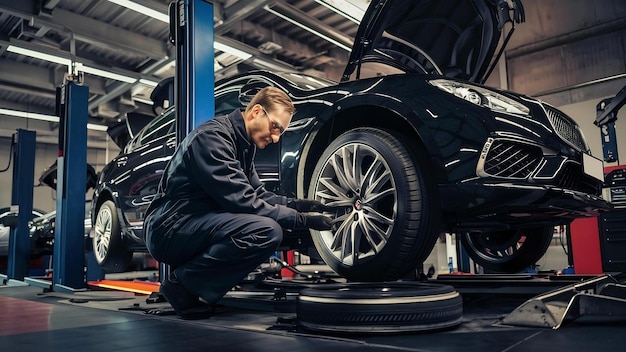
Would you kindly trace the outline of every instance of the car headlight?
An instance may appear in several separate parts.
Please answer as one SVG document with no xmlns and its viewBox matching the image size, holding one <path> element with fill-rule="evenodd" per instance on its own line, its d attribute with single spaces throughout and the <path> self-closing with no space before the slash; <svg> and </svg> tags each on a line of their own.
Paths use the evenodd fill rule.
<svg viewBox="0 0 626 352">
<path fill-rule="evenodd" d="M 496 92 L 476 85 L 443 79 L 435 79 L 429 81 L 430 84 L 442 90 L 474 104 L 488 108 L 496 112 L 506 113 L 524 116 L 528 116 L 530 111 L 527 107 L 511 99 Z"/>
</svg>

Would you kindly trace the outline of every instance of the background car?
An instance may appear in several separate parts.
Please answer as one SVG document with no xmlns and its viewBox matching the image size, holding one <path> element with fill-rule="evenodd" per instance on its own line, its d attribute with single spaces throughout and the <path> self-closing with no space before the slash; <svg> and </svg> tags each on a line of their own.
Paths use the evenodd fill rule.
<svg viewBox="0 0 626 352">
<path fill-rule="evenodd" d="M 493 272 L 517 272 L 532 264 L 546 252 L 556 225 L 568 224 L 576 217 L 593 216 L 610 207 L 601 197 L 602 162 L 592 157 L 579 126 L 562 111 L 540 100 L 482 85 L 496 60 L 504 22 L 522 22 L 524 13 L 518 1 L 516 9 L 501 9 L 489 0 L 467 1 L 390 1 L 372 2 L 361 23 L 342 83 L 332 82 L 299 73 L 253 71 L 224 79 L 215 83 L 215 115 L 243 109 L 258 90 L 269 85 L 283 89 L 293 100 L 297 110 L 280 142 L 256 153 L 256 169 L 269 190 L 285 195 L 317 199 L 329 205 L 345 206 L 347 211 L 336 218 L 338 230 L 288 234 L 285 247 L 319 255 L 335 272 L 353 281 L 397 280 L 418 266 L 428 256 L 441 232 L 458 233 L 471 258 Z M 142 220 L 168 160 L 176 147 L 174 111 L 172 107 L 143 128 L 101 172 L 94 193 L 93 246 L 97 261 L 108 271 L 124 271 L 134 251 L 144 250 Z"/>
<path fill-rule="evenodd" d="M 55 210 L 32 219 L 29 223 L 31 245 L 31 249 L 34 256 L 52 255 L 54 250 L 54 245 L 56 221 L 56 210 Z M 87 200 L 85 203 L 84 232 L 86 241 L 90 240 L 89 235 L 91 231 L 91 200 Z M 86 243 L 86 248 L 89 248 L 89 242 Z"/>
<path fill-rule="evenodd" d="M 17 213 L 13 211 L 12 212 L 10 207 L 4 207 L 0 209 L 0 257 L 4 257 L 8 256 L 9 249 L 10 225 L 16 222 Z M 32 218 L 38 217 L 43 215 L 46 213 L 39 209 L 32 209 Z"/>
</svg>

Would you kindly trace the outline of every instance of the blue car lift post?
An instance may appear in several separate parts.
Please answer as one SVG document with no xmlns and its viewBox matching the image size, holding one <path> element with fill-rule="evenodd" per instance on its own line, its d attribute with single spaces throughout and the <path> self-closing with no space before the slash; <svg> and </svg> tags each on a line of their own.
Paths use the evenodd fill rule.
<svg viewBox="0 0 626 352">
<path fill-rule="evenodd" d="M 46 290 L 66 292 L 72 292 L 85 289 L 85 254 L 84 221 L 86 173 L 87 126 L 88 116 L 88 96 L 89 88 L 76 83 L 69 78 L 63 85 L 57 89 L 57 96 L 56 113 L 60 120 L 59 133 L 59 153 L 57 161 L 57 189 L 56 214 L 53 255 L 53 267 L 52 282 L 36 278 L 26 278 L 25 281 L 31 285 L 42 287 Z"/>
<path fill-rule="evenodd" d="M 11 203 L 13 208 L 15 207 L 17 211 L 17 220 L 14 226 L 11 226 L 9 237 L 9 245 L 7 269 L 7 274 L 2 281 L 15 284 L 24 280 L 29 271 L 30 243 L 28 223 L 32 215 L 33 201 L 34 167 L 36 142 L 36 132 L 22 129 L 18 129 L 13 138 L 17 137 L 16 144 L 16 148 L 12 151 L 14 159 Z"/>
<path fill-rule="evenodd" d="M 174 82 L 174 104 L 176 108 L 176 117 L 177 145 L 196 127 L 214 117 L 214 39 L 213 4 L 203 0 L 179 0 L 171 3 L 169 7 L 170 25 L 170 39 L 174 42 L 176 49 L 176 70 Z M 168 265 L 160 263 L 159 270 L 159 277 L 161 281 L 169 276 L 170 269 Z"/>
<path fill-rule="evenodd" d="M 59 144 L 59 155 L 57 163 L 57 191 L 55 235 L 53 258 L 53 291 L 72 291 L 85 288 L 85 272 L 84 208 L 85 203 L 87 131 L 89 87 L 78 84 L 72 81 L 67 81 L 62 87 L 57 90 L 57 105 L 60 119 Z"/>
</svg>

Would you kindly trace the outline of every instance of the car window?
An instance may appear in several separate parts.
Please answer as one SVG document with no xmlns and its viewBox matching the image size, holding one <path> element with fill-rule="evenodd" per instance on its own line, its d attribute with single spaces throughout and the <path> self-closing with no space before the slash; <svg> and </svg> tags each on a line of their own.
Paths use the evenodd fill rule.
<svg viewBox="0 0 626 352">
<path fill-rule="evenodd" d="M 143 145 L 162 137 L 172 132 L 175 120 L 174 117 L 174 109 L 167 111 L 156 118 L 142 129 L 139 134 L 132 139 L 125 151 L 127 153 L 129 153 Z"/>
<path fill-rule="evenodd" d="M 142 131 L 140 139 L 140 144 L 144 144 L 148 142 L 159 138 L 165 136 L 169 132 L 170 128 L 174 121 L 169 115 L 173 115 L 173 111 L 160 116 L 152 123 L 146 126 L 146 128 Z"/>
<path fill-rule="evenodd" d="M 236 109 L 243 109 L 244 107 L 240 102 L 238 98 L 239 92 L 239 87 L 230 87 L 226 90 L 221 92 L 216 92 L 215 105 L 215 116 L 218 116 L 228 114 Z"/>
<path fill-rule="evenodd" d="M 147 143 L 164 136 L 175 132 L 175 109 L 167 111 L 148 124 L 137 136 L 130 141 L 124 153 L 129 153 Z M 228 114 L 237 108 L 242 109 L 245 107 L 238 101 L 239 86 L 231 86 L 220 92 L 216 92 L 215 105 L 215 116 Z"/>
</svg>

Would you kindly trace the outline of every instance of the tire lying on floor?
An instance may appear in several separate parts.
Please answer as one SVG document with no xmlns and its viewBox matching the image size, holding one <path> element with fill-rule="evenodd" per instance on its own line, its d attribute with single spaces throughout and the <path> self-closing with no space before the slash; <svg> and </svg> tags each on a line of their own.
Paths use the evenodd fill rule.
<svg viewBox="0 0 626 352">
<path fill-rule="evenodd" d="M 390 283 L 359 283 L 331 284 L 303 289 L 297 299 L 296 308 L 298 324 L 308 329 L 329 332 L 362 333 L 385 333 L 427 331 L 453 327 L 461 324 L 463 307 L 461 295 L 451 286 L 436 284 L 405 282 L 392 282 Z"/>
</svg>

